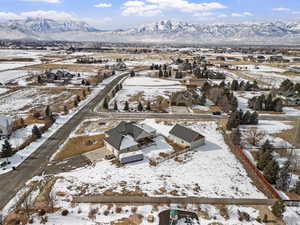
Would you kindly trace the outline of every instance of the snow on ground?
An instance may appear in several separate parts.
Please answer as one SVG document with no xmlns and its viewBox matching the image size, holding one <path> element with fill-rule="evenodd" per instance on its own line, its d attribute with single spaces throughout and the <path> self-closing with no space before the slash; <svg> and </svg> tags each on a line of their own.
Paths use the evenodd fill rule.
<svg viewBox="0 0 300 225">
<path fill-rule="evenodd" d="M 123 82 L 123 87 L 110 102 L 112 106 L 116 100 L 120 109 L 123 109 L 125 101 L 128 101 L 131 97 L 139 95 L 140 99 L 143 99 L 147 101 L 152 101 L 156 100 L 156 98 L 160 96 L 166 99 L 170 99 L 169 98 L 170 93 L 185 90 L 185 86 L 180 85 L 180 82 L 161 79 L 157 78 L 143 77 L 131 77 L 127 79 Z M 135 100 L 133 104 L 130 102 L 130 107 L 138 104 L 138 100 Z"/>
<path fill-rule="evenodd" d="M 171 209 L 166 205 L 160 205 L 156 207 L 149 205 L 137 206 L 133 205 L 125 206 L 121 206 L 121 210 L 121 212 L 117 213 L 117 207 L 120 207 L 115 205 L 111 206 L 103 205 L 96 205 L 92 206 L 89 204 L 79 204 L 69 209 L 69 215 L 62 217 L 61 214 L 61 210 L 53 214 L 48 214 L 48 220 L 47 225 L 54 224 L 64 225 L 81 224 L 89 225 L 102 224 L 110 224 L 110 222 L 126 218 L 133 214 L 131 209 L 136 208 L 136 213 L 143 216 L 142 217 L 141 225 L 159 224 L 159 212 Z M 229 218 L 228 220 L 223 217 L 219 209 L 212 205 L 194 205 L 188 204 L 184 210 L 181 205 L 172 204 L 171 208 L 175 209 L 193 212 L 200 210 L 209 216 L 209 218 L 205 218 L 199 217 L 199 222 L 195 221 L 191 224 L 182 219 L 178 221 L 178 225 L 207 225 L 211 224 L 236 225 L 263 225 L 266 223 L 259 223 L 255 220 L 259 214 L 259 211 L 251 207 L 233 206 L 227 206 L 227 210 L 229 213 Z M 249 214 L 249 221 L 240 221 L 239 218 L 238 212 L 246 213 Z M 40 224 L 40 218 L 35 214 L 33 224 Z M 154 216 L 154 223 L 147 222 L 147 218 L 150 214 Z M 96 211 L 94 219 L 89 219 L 89 214 L 92 210 Z M 58 206 L 62 207 L 62 208 L 67 206 L 67 204 L 61 201 Z M 107 216 L 103 213 L 108 212 Z"/>
<path fill-rule="evenodd" d="M 11 89 L 4 88 L 0 88 L 0 95 L 5 93 L 9 91 Z"/>
<path fill-rule="evenodd" d="M 299 220 L 300 222 L 300 208 L 298 207 L 286 207 L 286 212 L 284 213 L 284 217 L 283 219 L 286 224 L 287 225 L 298 225 L 300 224 Z"/>
<path fill-rule="evenodd" d="M 217 129 L 217 124 L 213 122 L 191 123 L 186 125 L 204 134 L 207 138 L 206 145 L 201 147 L 194 152 L 190 152 L 187 160 L 181 163 L 177 162 L 172 159 L 159 164 L 152 168 L 146 160 L 140 162 L 129 164 L 119 168 L 107 161 L 103 161 L 96 164 L 95 167 L 89 167 L 57 175 L 65 178 L 55 184 L 54 190 L 68 192 L 67 187 L 73 186 L 71 194 L 76 194 L 76 186 L 80 186 L 84 183 L 90 185 L 86 194 L 98 194 L 108 190 L 112 190 L 116 192 L 129 191 L 134 191 L 138 187 L 145 193 L 151 196 L 155 196 L 160 188 L 164 187 L 168 192 L 163 195 L 169 195 L 172 190 L 183 196 L 222 197 L 253 198 L 266 198 L 252 183 L 245 170 L 230 151 L 224 142 L 222 134 Z M 158 124 L 158 133 L 164 133 L 173 127 L 169 125 Z M 146 124 L 153 127 L 153 122 L 145 121 Z M 126 188 L 121 184 L 126 182 Z"/>
<path fill-rule="evenodd" d="M 19 129 L 12 133 L 12 135 L 8 138 L 9 142 L 12 146 L 14 148 L 19 146 L 24 143 L 26 139 L 30 137 L 32 134 L 32 129 L 35 125 L 39 127 L 40 126 L 42 125 L 38 124 L 33 124 L 28 126 L 27 126 L 23 128 Z M 5 139 L 1 139 L 0 141 L 0 145 L 1 147 L 3 143 L 4 144 Z M 1 152 L 1 148 L 0 150 Z"/>
<path fill-rule="evenodd" d="M 157 78 L 153 78 L 141 76 L 137 76 L 135 77 L 131 77 L 125 80 L 126 81 L 122 84 L 125 86 L 141 86 L 139 85 L 146 86 L 165 86 L 180 85 L 180 83 L 179 81 L 175 81 L 163 79 Z"/>
<path fill-rule="evenodd" d="M 28 71 L 26 70 L 8 70 L 10 71 L 0 72 L 0 82 L 5 84 L 6 83 L 7 83 L 14 80 L 15 79 L 28 75 Z"/>
<path fill-rule="evenodd" d="M 126 61 L 125 59 L 124 63 L 129 67 L 144 66 L 151 66 L 153 64 L 163 65 L 164 64 L 169 64 L 170 62 L 170 60 L 156 60 L 152 59 L 154 60 L 148 59 L 144 59 L 140 60 L 134 60 Z"/>
<path fill-rule="evenodd" d="M 59 116 L 55 123 L 51 126 L 47 132 L 43 134 L 42 138 L 41 138 L 36 141 L 32 143 L 24 149 L 20 151 L 19 151 L 11 157 L 7 159 L 11 162 L 5 169 L 0 170 L 0 174 L 6 173 L 12 170 L 12 167 L 17 167 L 42 145 L 45 141 L 61 127 L 69 120 L 81 109 L 87 104 L 104 88 L 104 84 L 108 81 L 104 80 L 104 83 L 99 84 L 97 88 L 94 88 L 92 94 L 90 95 L 84 100 L 80 102 L 78 107 L 72 110 L 68 115 L 64 116 L 63 115 Z M 0 164 L 5 161 L 8 160 L 6 159 L 0 159 Z"/>
</svg>

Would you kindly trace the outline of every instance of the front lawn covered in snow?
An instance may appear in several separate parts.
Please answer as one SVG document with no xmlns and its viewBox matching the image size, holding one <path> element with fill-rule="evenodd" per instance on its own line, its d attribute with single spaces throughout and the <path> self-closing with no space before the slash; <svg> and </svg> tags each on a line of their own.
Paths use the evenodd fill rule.
<svg viewBox="0 0 300 225">
<path fill-rule="evenodd" d="M 113 164 L 109 161 L 98 162 L 94 167 L 90 167 L 57 175 L 61 177 L 54 186 L 54 191 L 66 192 L 69 197 L 80 192 L 80 187 L 83 185 L 87 187 L 84 194 L 100 194 L 109 191 L 120 193 L 125 193 L 138 191 L 152 196 L 171 195 L 185 196 L 239 198 L 266 198 L 252 183 L 245 170 L 242 166 L 236 159 L 224 142 L 222 134 L 217 130 L 218 126 L 215 122 L 199 122 L 183 124 L 198 131 L 206 136 L 206 145 L 193 152 L 190 152 L 185 155 L 181 155 L 182 159 L 178 160 L 171 159 L 158 164 L 157 166 L 151 166 L 147 160 L 119 167 Z M 156 128 L 159 134 L 166 135 L 171 128 L 171 125 L 157 124 L 152 119 L 144 122 Z"/>
</svg>

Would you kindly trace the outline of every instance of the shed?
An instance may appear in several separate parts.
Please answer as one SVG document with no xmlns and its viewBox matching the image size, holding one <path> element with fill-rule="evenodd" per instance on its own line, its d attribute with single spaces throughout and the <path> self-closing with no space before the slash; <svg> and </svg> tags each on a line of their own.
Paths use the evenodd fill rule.
<svg viewBox="0 0 300 225">
<path fill-rule="evenodd" d="M 199 133 L 191 129 L 185 127 L 178 124 L 176 124 L 171 130 L 169 133 L 169 139 L 176 143 L 177 144 L 185 147 L 189 147 L 190 149 L 194 149 L 199 147 L 205 145 L 205 137 Z"/>
</svg>

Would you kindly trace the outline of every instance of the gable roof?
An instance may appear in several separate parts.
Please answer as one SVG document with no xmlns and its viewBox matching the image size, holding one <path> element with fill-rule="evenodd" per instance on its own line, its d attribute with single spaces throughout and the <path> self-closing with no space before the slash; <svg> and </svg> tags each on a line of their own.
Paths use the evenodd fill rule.
<svg viewBox="0 0 300 225">
<path fill-rule="evenodd" d="M 204 136 L 197 132 L 191 129 L 185 127 L 178 124 L 176 124 L 171 130 L 169 133 L 189 143 L 190 143 L 198 139 L 199 138 L 204 138 Z"/>
<path fill-rule="evenodd" d="M 146 136 L 150 136 L 152 134 L 150 134 L 145 130 L 140 127 L 133 122 L 126 122 L 122 121 L 118 126 L 105 132 L 105 133 L 109 136 L 104 140 L 113 146 L 114 148 L 119 150 L 126 145 L 129 148 L 128 144 L 129 142 L 131 146 L 138 143 L 136 143 L 137 140 Z M 127 140 L 127 144 L 121 143 Z M 128 140 L 131 139 L 131 141 Z"/>
</svg>

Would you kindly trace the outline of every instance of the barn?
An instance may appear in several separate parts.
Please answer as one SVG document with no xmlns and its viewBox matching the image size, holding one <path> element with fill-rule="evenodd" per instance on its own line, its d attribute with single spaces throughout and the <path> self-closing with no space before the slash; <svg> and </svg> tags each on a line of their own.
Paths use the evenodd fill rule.
<svg viewBox="0 0 300 225">
<path fill-rule="evenodd" d="M 181 146 L 190 148 L 191 150 L 199 147 L 205 145 L 205 137 L 199 133 L 191 129 L 185 127 L 178 124 L 176 124 L 171 130 L 169 133 L 169 137 L 168 138 L 175 143 Z"/>
</svg>

